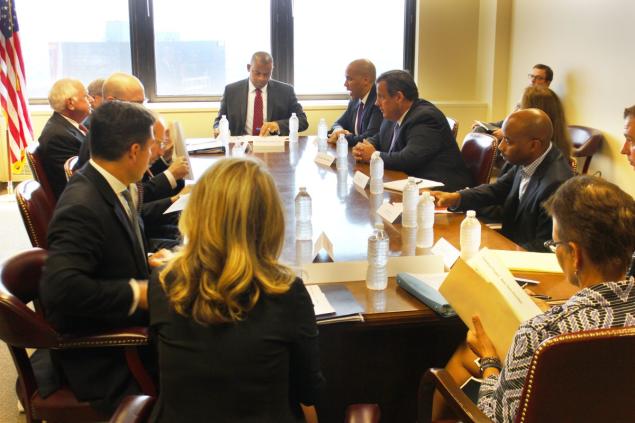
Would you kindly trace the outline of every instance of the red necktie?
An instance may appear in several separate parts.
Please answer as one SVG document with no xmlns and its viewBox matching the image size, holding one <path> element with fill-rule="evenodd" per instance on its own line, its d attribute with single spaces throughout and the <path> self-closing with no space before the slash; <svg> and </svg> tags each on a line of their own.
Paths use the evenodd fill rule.
<svg viewBox="0 0 635 423">
<path fill-rule="evenodd" d="M 261 89 L 256 89 L 256 94 L 254 102 L 254 113 L 252 125 L 252 135 L 259 135 L 263 122 L 263 102 L 261 93 Z"/>
<path fill-rule="evenodd" d="M 88 128 L 82 124 L 80 122 L 79 125 L 78 125 L 81 132 L 85 135 L 87 135 L 88 131 Z"/>
</svg>

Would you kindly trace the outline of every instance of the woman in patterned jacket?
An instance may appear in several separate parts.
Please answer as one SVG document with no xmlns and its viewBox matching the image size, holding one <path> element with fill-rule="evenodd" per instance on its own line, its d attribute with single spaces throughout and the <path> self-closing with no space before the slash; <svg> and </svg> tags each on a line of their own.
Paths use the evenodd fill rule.
<svg viewBox="0 0 635 423">
<path fill-rule="evenodd" d="M 522 324 L 516 334 L 503 366 L 498 361 L 495 349 L 476 315 L 473 319 L 475 331 L 468 333 L 468 344 L 472 351 L 481 358 L 481 369 L 483 380 L 479 393 L 478 407 L 495 422 L 511 422 L 515 419 L 522 390 L 532 356 L 542 342 L 553 336 L 583 330 L 617 327 L 635 326 L 635 279 L 631 276 L 624 279 L 635 245 L 635 200 L 616 186 L 599 178 L 588 176 L 581 176 L 570 179 L 562 185 L 545 205 L 553 220 L 553 239 L 545 243 L 555 253 L 568 281 L 581 289 L 565 303 L 554 307 Z"/>
</svg>

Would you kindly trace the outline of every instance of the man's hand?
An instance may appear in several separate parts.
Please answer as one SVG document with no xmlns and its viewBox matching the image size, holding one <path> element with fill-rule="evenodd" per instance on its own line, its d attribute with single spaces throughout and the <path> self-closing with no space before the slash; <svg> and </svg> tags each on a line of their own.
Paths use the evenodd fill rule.
<svg viewBox="0 0 635 423">
<path fill-rule="evenodd" d="M 355 160 L 363 162 L 369 162 L 372 154 L 376 151 L 375 147 L 370 143 L 366 139 L 362 142 L 358 143 L 353 147 L 352 152 Z"/>
<path fill-rule="evenodd" d="M 218 137 L 218 136 L 220 133 L 220 129 L 218 127 L 214 127 L 212 133 L 212 134 L 214 138 Z"/>
<path fill-rule="evenodd" d="M 260 136 L 265 136 L 269 135 L 278 134 L 280 133 L 280 129 L 278 123 L 274 121 L 275 122 L 264 122 L 261 128 L 260 132 Z"/>
<path fill-rule="evenodd" d="M 148 282 L 146 281 L 137 281 L 137 285 L 139 289 L 139 299 L 137 307 L 142 310 L 148 310 L 148 300 L 147 296 L 148 288 Z"/>
<path fill-rule="evenodd" d="M 329 143 L 336 143 L 336 142 L 338 139 L 340 134 L 342 134 L 347 135 L 351 133 L 347 130 L 343 129 L 337 129 L 339 130 L 334 130 L 329 137 L 328 140 Z"/>
<path fill-rule="evenodd" d="M 187 159 L 184 157 L 176 157 L 171 164 L 168 169 L 177 180 L 182 179 L 189 173 L 189 165 Z"/>
<path fill-rule="evenodd" d="M 456 192 L 454 193 L 450 193 L 439 191 L 431 191 L 430 194 L 435 198 L 435 202 L 437 207 L 446 207 L 450 208 L 457 207 L 460 202 L 460 193 Z"/>
<path fill-rule="evenodd" d="M 496 349 L 488 336 L 485 332 L 480 319 L 479 315 L 474 315 L 472 318 L 474 329 L 468 332 L 467 341 L 470 348 L 478 357 L 497 357 Z"/>
<path fill-rule="evenodd" d="M 156 252 L 152 254 L 148 258 L 148 265 L 152 268 L 160 267 L 169 261 L 173 256 L 172 250 L 165 249 L 161 249 Z"/>
</svg>

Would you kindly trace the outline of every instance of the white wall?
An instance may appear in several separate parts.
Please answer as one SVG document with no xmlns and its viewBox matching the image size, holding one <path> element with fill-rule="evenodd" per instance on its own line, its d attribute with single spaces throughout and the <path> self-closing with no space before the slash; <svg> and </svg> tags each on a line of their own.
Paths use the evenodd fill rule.
<svg viewBox="0 0 635 423">
<path fill-rule="evenodd" d="M 510 82 L 507 101 L 508 108 L 517 101 L 527 81 L 527 74 L 533 64 L 541 62 L 550 65 L 554 70 L 554 80 L 551 87 L 562 97 L 569 123 L 593 127 L 603 131 L 609 142 L 595 155 L 591 164 L 591 172 L 599 170 L 606 179 L 617 184 L 631 195 L 635 195 L 635 174 L 625 158 L 619 154 L 623 141 L 623 108 L 635 104 L 635 55 L 633 47 L 633 25 L 635 18 L 635 2 L 631 0 L 611 0 L 607 1 L 587 0 L 513 0 L 510 66 Z"/>
</svg>

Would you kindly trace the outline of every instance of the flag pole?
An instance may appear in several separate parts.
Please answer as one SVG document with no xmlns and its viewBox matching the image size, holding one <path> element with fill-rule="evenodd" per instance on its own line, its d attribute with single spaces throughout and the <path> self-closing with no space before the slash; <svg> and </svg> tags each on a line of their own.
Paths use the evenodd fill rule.
<svg viewBox="0 0 635 423">
<path fill-rule="evenodd" d="M 8 123 L 4 129 L 6 142 L 7 154 L 7 169 L 8 173 L 7 188 L 7 192 L 10 196 L 14 193 L 13 188 L 13 177 L 11 159 L 10 141 L 9 138 Z M 6 121 L 5 119 L 5 123 L 7 123 Z"/>
</svg>

